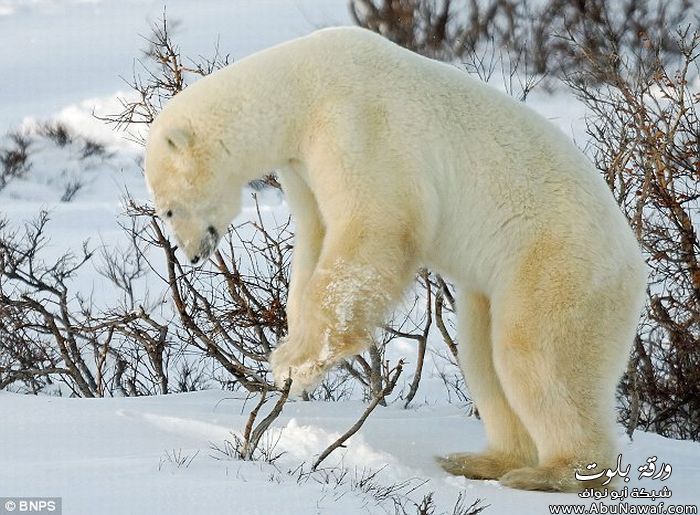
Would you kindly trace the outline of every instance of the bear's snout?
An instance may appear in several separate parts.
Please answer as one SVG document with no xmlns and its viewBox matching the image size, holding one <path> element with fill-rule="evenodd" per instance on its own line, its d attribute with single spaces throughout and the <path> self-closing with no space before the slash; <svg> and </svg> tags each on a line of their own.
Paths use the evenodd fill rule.
<svg viewBox="0 0 700 515">
<path fill-rule="evenodd" d="M 211 254 L 215 251 L 219 241 L 219 234 L 215 227 L 211 225 L 209 225 L 200 243 L 198 252 L 191 259 L 191 264 L 195 265 L 201 261 L 206 261 Z"/>
</svg>

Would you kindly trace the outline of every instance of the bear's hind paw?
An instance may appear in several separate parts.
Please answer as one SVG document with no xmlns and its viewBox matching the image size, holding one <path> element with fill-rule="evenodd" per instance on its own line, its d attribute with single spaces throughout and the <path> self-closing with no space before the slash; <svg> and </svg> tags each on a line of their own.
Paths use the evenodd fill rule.
<svg viewBox="0 0 700 515">
<path fill-rule="evenodd" d="M 522 465 L 514 463 L 514 461 L 493 453 L 455 453 L 442 457 L 435 457 L 438 464 L 447 472 L 454 475 L 464 476 L 470 479 L 488 480 L 489 479 L 498 479 L 509 471 Z"/>
<path fill-rule="evenodd" d="M 568 492 L 580 490 L 579 482 L 575 480 L 574 471 L 572 467 L 554 467 L 540 466 L 538 467 L 525 467 L 512 470 L 504 475 L 500 479 L 500 483 L 505 486 L 515 489 L 560 492 Z"/>
</svg>

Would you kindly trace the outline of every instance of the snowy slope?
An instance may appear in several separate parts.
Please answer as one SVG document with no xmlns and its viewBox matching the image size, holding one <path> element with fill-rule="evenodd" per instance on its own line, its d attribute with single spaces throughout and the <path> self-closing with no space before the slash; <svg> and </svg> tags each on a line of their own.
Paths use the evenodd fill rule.
<svg viewBox="0 0 700 515">
<path fill-rule="evenodd" d="M 183 0 L 0 0 L 0 69 L 13 75 L 11 81 L 4 80 L 0 86 L 0 131 L 16 126 L 25 116 L 47 117 L 63 106 L 78 103 L 89 98 L 109 96 L 125 86 L 119 77 L 131 78 L 134 59 L 146 45 L 142 37 L 149 34 L 149 26 L 161 16 L 166 5 L 168 20 L 182 22 L 181 28 L 175 34 L 184 56 L 210 56 L 218 38 L 222 49 L 237 58 L 269 46 L 306 33 L 317 27 L 350 23 L 345 0 L 207 0 L 194 2 Z"/>
</svg>

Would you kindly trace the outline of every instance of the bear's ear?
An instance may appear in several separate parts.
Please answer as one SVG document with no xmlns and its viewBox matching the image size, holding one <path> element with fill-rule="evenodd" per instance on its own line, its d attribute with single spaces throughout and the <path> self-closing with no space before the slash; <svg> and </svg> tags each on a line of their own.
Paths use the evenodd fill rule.
<svg viewBox="0 0 700 515">
<path fill-rule="evenodd" d="M 176 127 L 167 130 L 164 135 L 165 136 L 165 140 L 170 148 L 174 150 L 181 151 L 185 150 L 193 143 L 194 137 L 194 133 L 192 129 L 188 127 Z"/>
</svg>

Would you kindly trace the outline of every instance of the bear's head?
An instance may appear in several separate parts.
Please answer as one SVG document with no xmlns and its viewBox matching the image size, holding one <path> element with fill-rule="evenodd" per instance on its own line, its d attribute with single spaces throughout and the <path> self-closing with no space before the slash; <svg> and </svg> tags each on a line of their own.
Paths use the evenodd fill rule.
<svg viewBox="0 0 700 515">
<path fill-rule="evenodd" d="M 204 126 L 199 129 L 192 120 L 176 116 L 168 116 L 167 109 L 158 116 L 151 127 L 146 147 L 145 168 L 146 181 L 155 203 L 156 211 L 169 227 L 182 250 L 192 264 L 203 263 L 215 250 L 221 237 L 232 220 L 240 212 L 240 194 L 244 181 L 238 179 L 227 162 L 228 152 L 220 139 L 212 138 Z"/>
</svg>

